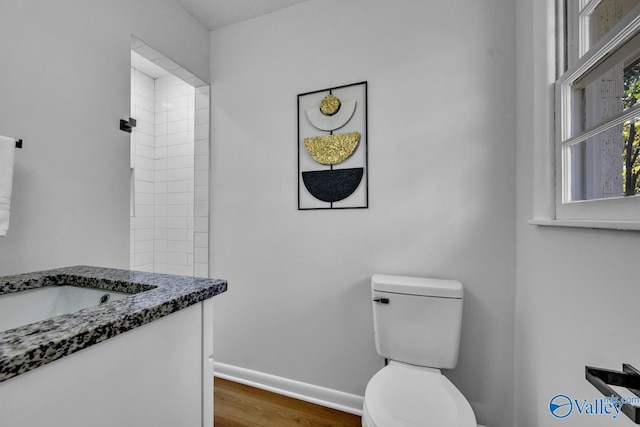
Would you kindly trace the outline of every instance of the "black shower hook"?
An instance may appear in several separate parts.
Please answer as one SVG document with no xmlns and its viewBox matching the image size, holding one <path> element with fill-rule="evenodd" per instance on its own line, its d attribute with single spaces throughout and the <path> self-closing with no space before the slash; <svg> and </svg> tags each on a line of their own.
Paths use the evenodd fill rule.
<svg viewBox="0 0 640 427">
<path fill-rule="evenodd" d="M 131 133 L 132 132 L 132 128 L 136 126 L 136 120 L 132 118 L 129 118 L 129 120 L 120 119 L 120 130 Z"/>
</svg>

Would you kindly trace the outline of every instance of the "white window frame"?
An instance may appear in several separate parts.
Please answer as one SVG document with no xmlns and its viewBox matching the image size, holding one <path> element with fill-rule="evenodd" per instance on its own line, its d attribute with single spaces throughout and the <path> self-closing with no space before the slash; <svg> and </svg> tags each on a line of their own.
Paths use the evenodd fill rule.
<svg viewBox="0 0 640 427">
<path fill-rule="evenodd" d="M 603 71 L 613 65 L 610 55 L 639 33 L 640 29 L 640 4 L 636 5 L 611 31 L 589 49 L 587 48 L 588 34 L 588 25 L 580 26 L 577 21 L 585 19 L 585 15 L 580 16 L 577 11 L 587 7 L 587 12 L 594 10 L 601 0 L 567 0 L 567 11 L 562 7 L 564 2 L 560 0 L 556 8 L 558 28 L 564 28 L 564 19 L 571 23 L 566 35 L 562 30 L 557 32 L 558 43 L 556 52 L 557 66 L 559 70 L 568 69 L 555 82 L 555 138 L 554 149 L 555 173 L 554 192 L 551 196 L 555 199 L 553 210 L 549 218 L 531 222 L 536 224 L 602 228 L 640 230 L 640 195 L 602 199 L 574 201 L 567 201 L 568 186 L 565 172 L 569 166 L 567 152 L 570 147 L 639 114 L 640 104 L 574 137 L 570 137 L 571 125 L 570 101 L 572 96 L 570 86 L 601 65 Z M 565 41 L 563 37 L 567 37 L 567 52 L 564 51 Z M 565 67 L 565 56 L 569 64 Z"/>
</svg>

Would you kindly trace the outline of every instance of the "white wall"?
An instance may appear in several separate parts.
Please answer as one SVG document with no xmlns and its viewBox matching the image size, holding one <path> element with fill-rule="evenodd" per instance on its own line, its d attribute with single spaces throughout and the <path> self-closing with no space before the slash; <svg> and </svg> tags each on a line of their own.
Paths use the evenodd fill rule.
<svg viewBox="0 0 640 427">
<path fill-rule="evenodd" d="M 640 344 L 634 335 L 637 322 L 637 302 L 640 296 L 636 270 L 640 235 L 636 232 L 628 232 L 532 226 L 526 222 L 533 217 L 534 181 L 545 175 L 544 162 L 538 162 L 541 144 L 549 143 L 548 97 L 552 92 L 545 71 L 548 65 L 547 40 L 554 35 L 553 20 L 549 27 L 546 22 L 547 4 L 554 1 L 519 0 L 517 17 L 518 39 L 518 73 L 517 248 L 516 349 L 516 425 L 520 427 L 561 425 L 566 427 L 614 425 L 631 426 L 632 422 L 623 415 L 617 421 L 608 416 L 580 416 L 574 412 L 567 419 L 555 420 L 549 412 L 549 401 L 554 395 L 562 393 L 574 399 L 592 399 L 603 397 L 585 378 L 585 365 L 620 370 L 622 362 L 640 366 Z"/>
<path fill-rule="evenodd" d="M 17 152 L 10 228 L 7 237 L 0 239 L 0 275 L 77 264 L 87 264 L 127 268 L 129 263 L 129 134 L 118 130 L 119 119 L 130 117 L 130 50 L 132 33 L 204 80 L 209 79 L 209 32 L 199 24 L 174 0 L 145 1 L 141 0 L 90 0 L 33 1 L 5 0 L 0 5 L 0 57 L 3 65 L 0 81 L 0 134 L 24 139 L 24 148 Z"/>
<path fill-rule="evenodd" d="M 368 380 L 383 364 L 374 349 L 369 282 L 372 273 L 419 275 L 459 279 L 466 287 L 461 355 L 457 369 L 446 373 L 470 400 L 481 424 L 510 427 L 513 423 L 513 372 L 515 249 L 515 4 L 507 0 L 434 2 L 367 0 L 317 0 L 212 32 L 212 199 L 211 276 L 228 278 L 231 290 L 216 302 L 216 361 L 361 395 Z M 369 84 L 369 210 L 297 211 L 296 95 L 301 93 L 366 80 Z"/>
</svg>

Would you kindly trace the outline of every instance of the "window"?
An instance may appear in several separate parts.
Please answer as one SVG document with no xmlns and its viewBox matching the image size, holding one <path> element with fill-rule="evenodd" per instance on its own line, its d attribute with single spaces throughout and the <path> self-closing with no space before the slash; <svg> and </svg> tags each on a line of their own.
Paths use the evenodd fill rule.
<svg viewBox="0 0 640 427">
<path fill-rule="evenodd" d="M 563 11 L 565 33 L 562 42 L 558 47 L 558 67 L 565 72 L 556 82 L 555 92 L 556 104 L 556 220 L 602 221 L 637 221 L 640 225 L 640 0 L 565 0 Z"/>
</svg>

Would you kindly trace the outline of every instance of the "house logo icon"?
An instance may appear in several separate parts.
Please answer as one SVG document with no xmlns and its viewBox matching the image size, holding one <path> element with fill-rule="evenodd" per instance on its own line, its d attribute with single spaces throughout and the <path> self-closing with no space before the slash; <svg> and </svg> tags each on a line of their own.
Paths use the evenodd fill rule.
<svg viewBox="0 0 640 427">
<path fill-rule="evenodd" d="M 567 395 L 559 394 L 552 397 L 549 403 L 549 410 L 551 414 L 555 417 L 560 419 L 568 417 L 572 413 L 573 407 L 572 401 Z"/>
</svg>

